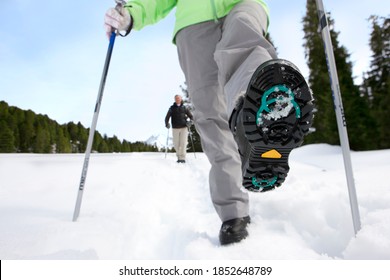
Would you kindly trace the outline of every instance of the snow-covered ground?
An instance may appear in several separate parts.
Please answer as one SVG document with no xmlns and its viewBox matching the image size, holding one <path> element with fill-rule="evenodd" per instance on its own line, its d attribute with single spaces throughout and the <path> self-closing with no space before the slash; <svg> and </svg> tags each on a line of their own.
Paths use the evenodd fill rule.
<svg viewBox="0 0 390 280">
<path fill-rule="evenodd" d="M 0 259 L 102 259 L 106 260 L 191 259 L 270 259 L 277 260 L 342 259 L 390 259 L 390 182 L 387 176 L 390 172 L 390 150 L 363 152 L 352 152 L 355 182 L 360 209 L 362 228 L 358 234 L 354 236 L 348 193 L 340 147 L 319 144 L 304 146 L 293 151 L 290 158 L 291 169 L 285 184 L 273 192 L 250 194 L 252 223 L 249 227 L 250 237 L 239 244 L 223 247 L 218 244 L 218 234 L 221 223 L 211 204 L 208 187 L 208 171 L 210 166 L 204 154 L 188 154 L 188 164 L 177 164 L 175 154 L 153 153 L 106 154 L 92 154 L 80 215 L 78 222 L 72 222 L 72 218 L 84 155 L 78 154 L 45 155 L 29 154 L 0 154 Z"/>
</svg>

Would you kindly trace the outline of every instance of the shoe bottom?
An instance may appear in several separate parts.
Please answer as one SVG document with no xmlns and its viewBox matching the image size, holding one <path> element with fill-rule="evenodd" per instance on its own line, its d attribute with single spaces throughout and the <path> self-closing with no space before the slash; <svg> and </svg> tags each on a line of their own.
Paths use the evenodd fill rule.
<svg viewBox="0 0 390 280">
<path fill-rule="evenodd" d="M 272 60 L 260 66 L 255 72 L 251 80 L 242 105 L 241 119 L 246 139 L 248 140 L 250 149 L 248 159 L 243 166 L 243 186 L 250 191 L 261 192 L 268 191 L 280 186 L 284 182 L 289 170 L 288 159 L 291 151 L 302 144 L 304 136 L 308 134 L 313 118 L 313 112 L 312 93 L 304 78 L 296 67 L 291 63 L 285 60 Z"/>
</svg>

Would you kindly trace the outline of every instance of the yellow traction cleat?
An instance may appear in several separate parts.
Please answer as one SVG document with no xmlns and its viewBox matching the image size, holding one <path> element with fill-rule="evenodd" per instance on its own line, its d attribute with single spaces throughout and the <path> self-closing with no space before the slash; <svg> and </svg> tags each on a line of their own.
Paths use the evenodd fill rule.
<svg viewBox="0 0 390 280">
<path fill-rule="evenodd" d="M 281 158 L 282 156 L 277 150 L 273 149 L 271 150 L 270 150 L 266 152 L 261 155 L 262 158 Z"/>
</svg>

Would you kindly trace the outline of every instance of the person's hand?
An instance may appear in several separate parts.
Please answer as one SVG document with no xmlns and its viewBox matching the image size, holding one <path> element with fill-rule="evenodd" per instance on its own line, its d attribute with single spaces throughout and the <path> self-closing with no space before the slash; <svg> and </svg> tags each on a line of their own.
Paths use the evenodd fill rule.
<svg viewBox="0 0 390 280">
<path fill-rule="evenodd" d="M 126 9 L 122 7 L 118 8 L 112 8 L 108 9 L 105 15 L 104 22 L 107 37 L 110 38 L 112 32 L 116 30 L 118 30 L 118 32 L 122 31 L 126 31 L 127 32 L 130 27 L 131 23 L 131 17 L 127 9 Z"/>
<path fill-rule="evenodd" d="M 189 129 L 193 124 L 194 123 L 190 120 L 191 121 L 187 121 L 186 124 Z"/>
<path fill-rule="evenodd" d="M 170 124 L 168 122 L 166 125 L 167 130 L 168 129 L 170 128 Z"/>
</svg>

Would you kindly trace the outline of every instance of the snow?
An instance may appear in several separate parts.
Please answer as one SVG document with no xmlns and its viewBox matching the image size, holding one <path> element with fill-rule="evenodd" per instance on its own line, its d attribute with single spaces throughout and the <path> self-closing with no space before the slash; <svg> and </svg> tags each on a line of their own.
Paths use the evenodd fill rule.
<svg viewBox="0 0 390 280">
<path fill-rule="evenodd" d="M 250 236 L 242 242 L 231 246 L 221 247 L 218 242 L 218 234 L 221 223 L 214 210 L 209 197 L 208 176 L 210 165 L 203 153 L 187 154 L 187 164 L 177 164 L 174 153 L 169 153 L 166 159 L 164 153 L 92 154 L 79 219 L 72 223 L 73 214 L 84 154 L 0 154 L 0 259 L 77 260 L 81 259 L 126 260 L 177 260 L 266 259 L 281 260 L 390 259 L 390 194 L 389 181 L 385 175 L 390 173 L 390 150 L 359 152 L 352 152 L 352 160 L 362 225 L 362 229 L 354 236 L 348 193 L 340 147 L 322 144 L 304 146 L 293 151 L 290 158 L 290 173 L 282 187 L 269 193 L 250 193 L 252 222 L 248 229 Z"/>
<path fill-rule="evenodd" d="M 155 146 L 160 150 L 164 149 L 165 150 L 167 146 L 170 150 L 173 146 L 173 137 L 171 136 L 171 132 L 172 131 L 168 130 L 165 132 L 165 136 L 163 133 L 159 133 L 155 135 L 150 136 L 145 142 L 147 144 L 153 146 Z M 169 136 L 168 134 L 169 132 Z"/>
</svg>

